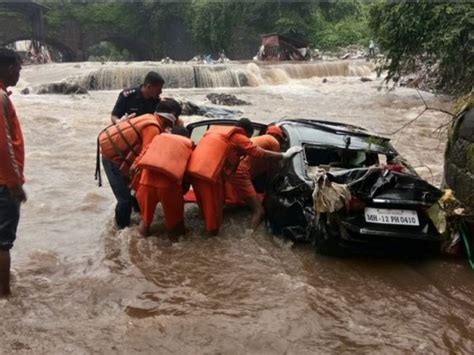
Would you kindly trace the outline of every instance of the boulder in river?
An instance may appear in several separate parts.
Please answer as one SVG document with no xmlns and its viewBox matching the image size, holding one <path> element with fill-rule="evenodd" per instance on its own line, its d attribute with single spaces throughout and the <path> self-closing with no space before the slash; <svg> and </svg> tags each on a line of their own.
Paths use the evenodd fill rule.
<svg viewBox="0 0 474 355">
<path fill-rule="evenodd" d="M 223 118 L 234 119 L 242 115 L 242 111 L 238 110 L 200 105 L 198 105 L 184 98 L 177 97 L 178 102 L 182 105 L 182 115 L 194 115 L 206 117 L 211 118 Z"/>
<path fill-rule="evenodd" d="M 56 83 L 46 84 L 40 87 L 37 93 L 40 94 L 67 94 L 65 95 L 74 94 L 86 94 L 88 93 L 87 89 L 83 87 L 76 83 L 59 82 L 61 83 Z"/>
<path fill-rule="evenodd" d="M 231 106 L 246 105 L 250 105 L 250 103 L 243 100 L 238 99 L 235 95 L 227 94 L 223 94 L 211 93 L 206 96 L 209 101 L 214 104 L 221 105 Z"/>
</svg>

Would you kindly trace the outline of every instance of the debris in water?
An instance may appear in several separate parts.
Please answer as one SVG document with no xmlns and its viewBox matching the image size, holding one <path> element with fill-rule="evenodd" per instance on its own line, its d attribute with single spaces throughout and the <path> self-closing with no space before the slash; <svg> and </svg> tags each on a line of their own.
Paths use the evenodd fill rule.
<svg viewBox="0 0 474 355">
<path fill-rule="evenodd" d="M 160 63 L 163 64 L 174 64 L 175 62 L 174 60 L 169 57 L 164 57 L 166 58 L 161 59 Z"/>
<path fill-rule="evenodd" d="M 30 89 L 27 87 L 28 88 L 24 88 L 23 91 L 22 89 L 20 93 L 23 95 L 28 95 L 30 93 Z"/>
<path fill-rule="evenodd" d="M 211 93 L 206 96 L 209 101 L 214 104 L 221 105 L 231 106 L 244 105 L 251 105 L 251 103 L 239 99 L 235 96 L 236 95 Z"/>
<path fill-rule="evenodd" d="M 363 82 L 370 82 L 374 80 L 371 79 L 366 77 L 362 77 L 359 79 Z"/>
<path fill-rule="evenodd" d="M 74 94 L 86 94 L 88 93 L 87 89 L 83 87 L 76 83 L 71 84 L 64 82 L 59 83 L 53 83 L 44 85 L 40 87 L 37 93 L 40 94 L 67 94 L 65 95 Z"/>
<path fill-rule="evenodd" d="M 181 104 L 182 108 L 182 115 L 195 115 L 202 116 L 210 118 L 235 118 L 241 116 L 242 111 L 238 110 L 234 110 L 223 108 L 214 107 L 206 106 L 200 106 L 182 97 L 176 97 L 175 99 Z"/>
</svg>

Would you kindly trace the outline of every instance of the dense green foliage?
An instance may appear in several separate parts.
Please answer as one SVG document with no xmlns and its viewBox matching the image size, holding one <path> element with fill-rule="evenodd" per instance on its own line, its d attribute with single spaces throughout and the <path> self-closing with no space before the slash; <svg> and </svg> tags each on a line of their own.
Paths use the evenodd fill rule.
<svg viewBox="0 0 474 355">
<path fill-rule="evenodd" d="M 188 14 L 191 19 L 193 36 L 201 46 L 207 49 L 228 48 L 231 44 L 228 39 L 232 37 L 232 31 L 238 30 L 248 36 L 259 39 L 259 34 L 277 32 L 294 38 L 308 40 L 314 48 L 331 49 L 352 44 L 367 44 L 369 35 L 367 15 L 368 15 L 368 6 L 361 1 L 347 1 L 341 2 L 333 1 L 320 3 L 319 1 L 297 2 L 215 2 L 207 0 L 195 0 L 188 6 Z"/>
<path fill-rule="evenodd" d="M 124 2 L 74 2 L 70 0 L 44 2 L 50 9 L 47 15 L 47 21 L 50 28 L 59 30 L 65 21 L 77 21 L 82 28 L 94 30 L 115 28 L 116 30 L 143 37 L 153 45 L 155 53 L 159 55 L 162 51 L 163 40 L 160 35 L 171 17 L 177 18 L 186 26 L 197 50 L 206 53 L 216 53 L 222 49 L 238 53 L 246 45 L 255 49 L 260 40 L 259 35 L 265 33 L 276 32 L 309 41 L 315 48 L 330 49 L 357 43 L 367 45 L 369 35 L 367 18 L 368 12 L 367 7 L 362 0 L 322 2 L 318 1 L 298 2 L 244 2 L 201 0 L 173 3 L 164 1 Z"/>
<path fill-rule="evenodd" d="M 125 61 L 132 57 L 132 54 L 126 49 L 121 50 L 109 42 L 103 41 L 93 46 L 89 50 L 89 61 Z"/>
<path fill-rule="evenodd" d="M 96 30 L 113 26 L 119 30 L 129 31 L 134 28 L 139 23 L 141 15 L 131 3 L 118 3 L 88 2 L 55 1 L 50 3 L 48 2 L 44 3 L 50 9 L 46 14 L 48 25 L 53 29 L 58 29 L 63 25 L 65 20 L 70 19 L 77 21 L 84 28 L 92 30 Z"/>
<path fill-rule="evenodd" d="M 438 85 L 440 89 L 455 92 L 468 92 L 472 89 L 474 65 L 474 5 L 469 2 L 434 2 L 425 0 L 416 2 L 408 1 L 393 2 L 389 1 L 378 3 L 370 11 L 370 25 L 376 34 L 378 41 L 384 50 L 387 57 L 386 66 L 390 78 L 398 78 L 403 71 L 413 69 L 421 62 L 425 64 L 439 65 L 439 76 Z"/>
<path fill-rule="evenodd" d="M 369 4 L 359 1 L 347 1 L 345 2 L 335 2 L 328 6 L 323 6 L 320 11 L 314 11 L 312 14 L 312 20 L 311 37 L 314 43 L 321 49 L 331 49 L 356 44 L 366 46 L 369 41 L 370 33 L 368 23 Z"/>
</svg>

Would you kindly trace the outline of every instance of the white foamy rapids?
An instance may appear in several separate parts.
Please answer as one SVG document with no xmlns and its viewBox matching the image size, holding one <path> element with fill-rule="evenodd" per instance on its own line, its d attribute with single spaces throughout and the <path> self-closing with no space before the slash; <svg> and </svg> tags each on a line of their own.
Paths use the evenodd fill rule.
<svg viewBox="0 0 474 355">
<path fill-rule="evenodd" d="M 149 71 L 157 71 L 164 79 L 167 87 L 172 88 L 196 88 L 219 87 L 235 87 L 248 86 L 245 73 L 236 68 L 218 65 L 214 66 L 169 65 L 145 66 L 137 66 L 130 65 L 126 66 L 104 67 L 79 77 L 78 84 L 92 90 L 102 90 L 119 89 L 136 86 L 142 83 L 145 76 Z"/>
<path fill-rule="evenodd" d="M 288 63 L 264 66 L 260 66 L 254 63 L 247 64 L 247 70 L 250 75 L 249 82 L 254 83 L 252 86 L 285 84 L 293 80 L 309 79 L 315 77 L 346 76 L 369 76 L 374 69 L 373 63 L 341 61 L 337 62 L 299 63 L 298 64 Z"/>
<path fill-rule="evenodd" d="M 294 80 L 308 79 L 314 77 L 343 76 L 363 76 L 370 75 L 374 67 L 372 63 L 356 62 L 320 62 L 316 63 L 295 63 L 265 64 L 257 63 L 225 65 L 190 65 L 184 64 L 162 65 L 124 65 L 103 67 L 80 76 L 75 80 L 82 86 L 92 90 L 111 90 L 137 86 L 143 81 L 143 77 L 151 70 L 156 71 L 162 75 L 168 88 L 194 88 L 255 86 L 284 84 Z"/>
</svg>

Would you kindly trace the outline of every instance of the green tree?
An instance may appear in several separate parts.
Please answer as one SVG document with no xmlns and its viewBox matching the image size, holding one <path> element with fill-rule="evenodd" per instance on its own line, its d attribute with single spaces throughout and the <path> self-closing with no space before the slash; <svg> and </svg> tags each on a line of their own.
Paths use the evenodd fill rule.
<svg viewBox="0 0 474 355">
<path fill-rule="evenodd" d="M 368 5 L 360 1 L 352 0 L 354 1 L 333 1 L 325 3 L 321 3 L 320 7 L 312 12 L 312 24 L 311 39 L 315 46 L 322 49 L 333 49 L 354 44 L 367 45 L 369 40 L 370 34 L 368 23 L 368 19 L 369 9 Z"/>
<path fill-rule="evenodd" d="M 406 1 L 395 2 L 385 1 L 377 4 L 371 9 L 370 25 L 377 36 L 377 40 L 385 51 L 387 58 L 384 68 L 388 70 L 388 79 L 398 78 L 403 70 L 412 70 L 418 61 L 439 65 L 439 89 L 451 92 L 468 92 L 472 89 L 474 65 L 474 45 L 473 41 L 474 29 L 474 6 L 469 2 L 434 2 L 426 0 L 421 0 L 416 2 Z"/>
<path fill-rule="evenodd" d="M 307 40 L 319 48 L 326 49 L 350 44 L 367 42 L 368 32 L 366 4 L 360 0 L 324 2 L 320 1 L 290 2 L 246 1 L 242 2 L 205 0 L 196 0 L 172 3 L 168 1 L 144 1 L 122 2 L 113 1 L 97 2 L 79 2 L 71 0 L 63 0 L 45 3 L 50 9 L 47 14 L 48 29 L 60 30 L 66 21 L 76 21 L 85 32 L 89 30 L 98 32 L 112 29 L 123 32 L 149 43 L 155 58 L 163 54 L 163 48 L 169 48 L 173 43 L 166 43 L 167 23 L 174 22 L 184 23 L 194 39 L 194 44 L 200 51 L 215 53 L 223 49 L 229 52 L 240 53 L 247 53 L 258 47 L 260 40 L 259 35 L 263 33 L 277 32 L 301 40 Z"/>
<path fill-rule="evenodd" d="M 232 16 L 235 4 L 231 2 L 218 2 L 203 0 L 194 0 L 191 4 L 187 12 L 190 19 L 190 23 L 193 37 L 198 43 L 200 48 L 205 51 L 212 51 L 216 52 L 222 49 L 227 49 L 228 45 L 228 41 L 234 20 Z"/>
</svg>

